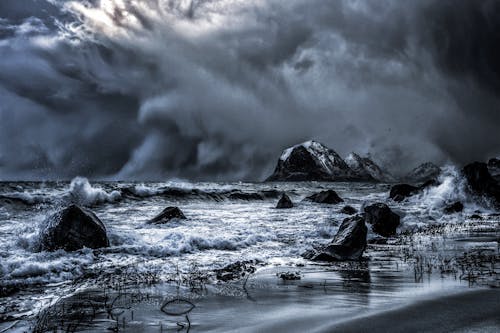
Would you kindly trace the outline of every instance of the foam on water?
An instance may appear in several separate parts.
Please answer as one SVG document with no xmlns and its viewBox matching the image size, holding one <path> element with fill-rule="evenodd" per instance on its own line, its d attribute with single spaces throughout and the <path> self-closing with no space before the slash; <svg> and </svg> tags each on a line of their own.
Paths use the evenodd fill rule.
<svg viewBox="0 0 500 333">
<path fill-rule="evenodd" d="M 66 197 L 70 199 L 73 203 L 81 205 L 88 206 L 106 202 L 115 202 L 121 199 L 121 194 L 119 191 L 115 190 L 109 193 L 102 189 L 93 187 L 90 183 L 87 178 L 81 177 L 76 177 L 71 181 L 69 191 Z"/>
</svg>

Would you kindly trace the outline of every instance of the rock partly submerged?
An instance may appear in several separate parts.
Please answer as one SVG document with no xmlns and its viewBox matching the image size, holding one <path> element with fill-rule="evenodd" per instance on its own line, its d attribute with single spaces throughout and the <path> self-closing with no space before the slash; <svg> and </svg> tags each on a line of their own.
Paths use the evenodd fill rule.
<svg viewBox="0 0 500 333">
<path fill-rule="evenodd" d="M 397 184 L 392 186 L 390 190 L 389 197 L 395 201 L 400 202 L 412 196 L 416 195 L 420 193 L 425 189 L 429 187 L 435 186 L 439 185 L 437 181 L 433 179 L 427 181 L 423 184 L 419 186 L 416 186 L 408 184 Z"/>
<path fill-rule="evenodd" d="M 73 251 L 85 248 L 90 248 L 95 249 L 100 248 L 109 247 L 109 240 L 106 233 L 106 229 L 104 225 L 96 215 L 90 210 L 75 205 L 71 205 L 50 216 L 44 223 L 40 232 L 40 243 L 39 249 L 43 251 L 53 251 L 61 249 L 68 251 Z"/>
<path fill-rule="evenodd" d="M 322 191 L 320 192 L 307 197 L 305 200 L 310 201 L 317 202 L 315 203 L 332 204 L 337 204 L 343 202 L 344 202 L 344 200 L 338 196 L 338 194 L 333 190 L 325 190 L 327 191 Z"/>
<path fill-rule="evenodd" d="M 148 221 L 148 224 L 164 224 L 170 222 L 171 220 L 178 219 L 186 219 L 186 217 L 182 211 L 177 207 L 167 207 L 159 214 L 152 219 Z"/>
<path fill-rule="evenodd" d="M 276 208 L 281 209 L 287 209 L 292 208 L 294 207 L 293 203 L 289 197 L 286 193 L 283 193 L 280 199 L 277 204 Z"/>
<path fill-rule="evenodd" d="M 332 242 L 320 248 L 307 251 L 303 256 L 307 259 L 315 261 L 336 261 L 357 260 L 361 259 L 363 253 L 366 248 L 367 242 L 367 229 L 363 215 L 357 215 L 344 219 Z"/>
<path fill-rule="evenodd" d="M 397 228 L 400 224 L 400 216 L 392 211 L 386 204 L 382 203 L 375 203 L 364 208 L 365 216 L 366 223 L 371 225 L 373 232 L 385 237 L 390 237 L 396 235 Z"/>
<path fill-rule="evenodd" d="M 500 186 L 498 182 L 492 177 L 489 171 L 488 167 L 486 163 L 478 162 L 474 162 L 467 165 L 462 169 L 463 176 L 464 175 L 467 182 L 469 188 L 474 194 L 485 197 L 493 201 L 496 205 L 500 205 Z"/>
</svg>

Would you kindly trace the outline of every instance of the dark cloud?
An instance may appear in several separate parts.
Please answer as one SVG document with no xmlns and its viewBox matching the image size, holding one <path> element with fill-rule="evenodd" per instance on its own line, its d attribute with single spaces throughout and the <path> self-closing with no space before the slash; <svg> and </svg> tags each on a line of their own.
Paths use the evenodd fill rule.
<svg viewBox="0 0 500 333">
<path fill-rule="evenodd" d="M 344 155 L 353 150 L 370 155 L 396 172 L 403 172 L 426 160 L 462 162 L 497 155 L 500 136 L 494 128 L 498 123 L 499 65 L 498 56 L 499 6 L 497 1 L 341 1 L 293 0 L 285 2 L 269 0 L 254 2 L 233 0 L 189 1 L 94 1 L 30 0 L 0 2 L 0 164 L 0 178 L 53 178 L 83 175 L 98 178 L 130 178 L 163 179 L 167 177 L 186 177 L 192 179 L 261 179 L 272 170 L 276 158 L 284 147 L 312 138 L 322 141 Z"/>
</svg>

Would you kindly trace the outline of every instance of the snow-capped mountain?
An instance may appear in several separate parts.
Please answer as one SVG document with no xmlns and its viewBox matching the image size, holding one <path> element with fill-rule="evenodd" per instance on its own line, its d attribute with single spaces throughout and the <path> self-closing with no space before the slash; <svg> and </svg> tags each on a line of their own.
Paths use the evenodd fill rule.
<svg viewBox="0 0 500 333">
<path fill-rule="evenodd" d="M 316 180 L 320 181 L 355 180 L 356 176 L 343 159 L 333 150 L 316 141 L 307 141 L 284 150 L 278 162 L 274 172 L 267 180 L 270 181 L 309 181 Z"/>
<path fill-rule="evenodd" d="M 438 166 L 430 162 L 427 162 L 420 165 L 414 169 L 406 175 L 405 179 L 410 182 L 424 182 L 431 179 L 434 179 L 440 174 L 441 170 Z"/>
<path fill-rule="evenodd" d="M 396 179 L 388 173 L 383 171 L 377 164 L 370 159 L 366 157 L 362 157 L 352 151 L 345 159 L 346 163 L 358 178 L 365 180 L 370 180 L 393 182 Z"/>
</svg>

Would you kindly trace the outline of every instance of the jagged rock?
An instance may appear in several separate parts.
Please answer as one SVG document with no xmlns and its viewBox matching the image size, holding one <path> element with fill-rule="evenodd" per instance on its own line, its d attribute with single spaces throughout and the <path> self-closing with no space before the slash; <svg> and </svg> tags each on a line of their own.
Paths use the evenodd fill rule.
<svg viewBox="0 0 500 333">
<path fill-rule="evenodd" d="M 312 195 L 307 197 L 306 199 L 317 203 L 332 204 L 337 204 L 344 201 L 342 198 L 340 198 L 336 192 L 332 190 L 327 190 Z"/>
<path fill-rule="evenodd" d="M 333 150 L 315 141 L 308 141 L 287 149 L 283 152 L 278 162 L 274 172 L 266 181 L 325 181 L 352 180 L 356 178 L 352 171 L 341 157 Z"/>
<path fill-rule="evenodd" d="M 300 272 L 292 272 L 288 271 L 286 272 L 282 272 L 276 273 L 276 276 L 281 279 L 285 281 L 289 281 L 300 280 L 302 276 L 301 276 Z"/>
<path fill-rule="evenodd" d="M 75 205 L 71 205 L 66 208 L 50 216 L 45 222 L 40 233 L 40 250 L 52 251 L 62 249 L 69 251 L 73 251 L 87 247 L 93 249 L 109 247 L 109 242 L 104 225 L 92 211 Z"/>
<path fill-rule="evenodd" d="M 357 209 L 351 206 L 347 205 L 340 210 L 340 213 L 348 215 L 353 215 L 357 213 Z"/>
<path fill-rule="evenodd" d="M 166 207 L 162 212 L 152 219 L 147 222 L 150 224 L 162 224 L 167 223 L 173 219 L 186 219 L 186 218 L 182 211 L 177 207 Z"/>
<path fill-rule="evenodd" d="M 371 205 L 364 208 L 365 214 L 366 223 L 371 224 L 373 232 L 385 237 L 395 236 L 396 230 L 400 223 L 400 217 L 389 208 L 386 204 L 380 203 L 376 203 Z"/>
<path fill-rule="evenodd" d="M 344 219 L 337 233 L 331 243 L 318 249 L 307 251 L 303 256 L 308 259 L 315 261 L 332 261 L 355 260 L 359 260 L 361 257 L 367 245 L 367 228 L 365 224 L 364 219 L 360 214 L 355 216 Z"/>
<path fill-rule="evenodd" d="M 487 197 L 493 199 L 496 204 L 500 206 L 500 185 L 496 181 L 490 174 L 486 163 L 474 162 L 464 167 L 462 171 L 467 181 L 469 187 L 475 194 Z"/>
<path fill-rule="evenodd" d="M 374 162 L 370 159 L 366 157 L 361 157 L 354 153 L 350 153 L 345 159 L 346 163 L 354 173 L 356 177 L 361 180 L 374 181 L 380 181 L 389 182 L 394 181 L 394 177 L 389 174 L 385 172 Z"/>
<path fill-rule="evenodd" d="M 430 162 L 428 162 L 420 165 L 407 174 L 404 178 L 408 181 L 414 183 L 424 182 L 428 180 L 437 178 L 441 171 L 439 167 L 434 164 Z"/>
<path fill-rule="evenodd" d="M 216 269 L 215 272 L 218 280 L 224 281 L 228 281 L 240 279 L 248 275 L 249 274 L 253 274 L 256 270 L 256 265 L 261 262 L 257 260 L 247 260 L 245 261 L 238 261 L 234 263 L 228 265 L 220 269 Z"/>
<path fill-rule="evenodd" d="M 277 204 L 276 208 L 281 209 L 293 208 L 293 203 L 289 197 L 284 192 Z"/>
<path fill-rule="evenodd" d="M 390 195 L 389 193 L 390 198 L 397 202 L 398 202 L 402 201 L 411 196 L 415 195 L 420 190 L 419 187 L 414 186 L 407 184 L 399 184 L 391 186 Z"/>
<path fill-rule="evenodd" d="M 446 214 L 450 214 L 457 213 L 463 211 L 464 207 L 462 203 L 460 202 L 456 202 L 452 204 L 445 207 L 444 211 Z"/>
</svg>

